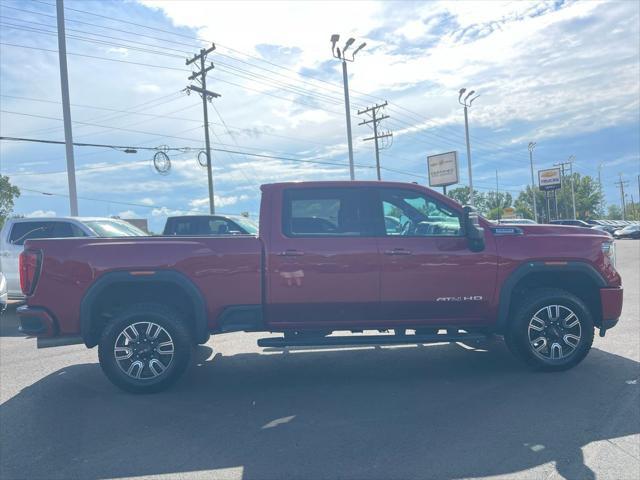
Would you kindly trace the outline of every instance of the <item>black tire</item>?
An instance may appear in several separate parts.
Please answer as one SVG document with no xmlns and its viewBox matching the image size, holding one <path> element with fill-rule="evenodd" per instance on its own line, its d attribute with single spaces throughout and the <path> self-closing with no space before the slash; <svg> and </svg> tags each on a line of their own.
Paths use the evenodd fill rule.
<svg viewBox="0 0 640 480">
<path fill-rule="evenodd" d="M 530 292 L 517 308 L 505 335 L 505 342 L 513 354 L 532 368 L 545 371 L 560 371 L 574 367 L 586 357 L 592 345 L 594 337 L 594 323 L 592 314 L 583 300 L 571 293 L 558 288 L 540 288 Z M 567 342 L 567 333 L 571 337 L 579 336 L 579 340 L 570 337 L 571 343 Z M 536 314 L 540 315 L 534 321 Z M 574 324 L 576 318 L 579 324 Z M 566 327 L 573 324 L 571 328 Z"/>
<path fill-rule="evenodd" d="M 104 329 L 99 344 L 99 361 L 104 372 L 111 382 L 123 390 L 133 393 L 152 393 L 166 389 L 180 378 L 190 362 L 193 341 L 185 320 L 173 310 L 163 305 L 151 303 L 140 303 L 128 307 L 114 318 Z M 116 358 L 116 349 L 121 353 L 120 358 Z M 134 331 L 140 335 L 135 336 Z"/>
</svg>

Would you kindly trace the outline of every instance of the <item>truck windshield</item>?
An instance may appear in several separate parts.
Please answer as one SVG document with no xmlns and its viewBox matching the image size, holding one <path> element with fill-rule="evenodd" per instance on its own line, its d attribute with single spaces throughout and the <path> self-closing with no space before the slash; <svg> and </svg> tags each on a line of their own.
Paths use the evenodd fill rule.
<svg viewBox="0 0 640 480">
<path fill-rule="evenodd" d="M 125 222 L 121 222 L 104 220 L 99 220 L 95 221 L 88 221 L 84 224 L 93 231 L 98 237 L 111 237 L 148 236 L 145 232 L 136 227 Z"/>
</svg>

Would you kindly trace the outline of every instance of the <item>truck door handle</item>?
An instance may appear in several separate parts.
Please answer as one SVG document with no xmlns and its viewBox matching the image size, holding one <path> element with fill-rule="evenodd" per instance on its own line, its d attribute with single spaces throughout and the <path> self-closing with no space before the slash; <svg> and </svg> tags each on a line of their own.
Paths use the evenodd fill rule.
<svg viewBox="0 0 640 480">
<path fill-rule="evenodd" d="M 304 255 L 304 252 L 297 250 L 293 249 L 289 249 L 284 251 L 283 251 L 278 254 L 280 256 L 300 256 Z"/>
<path fill-rule="evenodd" d="M 391 250 L 387 250 L 383 253 L 386 255 L 412 255 L 412 251 L 402 248 L 396 248 Z"/>
</svg>

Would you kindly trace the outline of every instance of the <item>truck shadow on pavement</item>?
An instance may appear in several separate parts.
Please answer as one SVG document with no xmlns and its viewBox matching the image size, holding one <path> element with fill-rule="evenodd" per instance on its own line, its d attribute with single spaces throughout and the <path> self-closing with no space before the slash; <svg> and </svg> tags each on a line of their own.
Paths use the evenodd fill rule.
<svg viewBox="0 0 640 480">
<path fill-rule="evenodd" d="M 194 366 L 176 387 L 162 394 L 139 396 L 122 393 L 106 381 L 96 363 L 71 366 L 43 378 L 0 406 L 1 445 L 0 478 L 99 478 L 156 475 L 242 478 L 247 479 L 318 478 L 463 478 L 516 473 L 544 465 L 536 477 L 556 473 L 567 479 L 595 479 L 595 475 L 585 463 L 581 447 L 598 440 L 609 440 L 640 433 L 638 362 L 595 349 L 582 364 L 570 371 L 552 374 L 530 372 L 515 362 L 500 342 L 488 351 L 466 349 L 458 345 L 446 345 L 331 351 L 301 351 L 223 356 L 201 346 Z M 634 454 L 614 448 L 623 463 L 638 462 Z"/>
</svg>

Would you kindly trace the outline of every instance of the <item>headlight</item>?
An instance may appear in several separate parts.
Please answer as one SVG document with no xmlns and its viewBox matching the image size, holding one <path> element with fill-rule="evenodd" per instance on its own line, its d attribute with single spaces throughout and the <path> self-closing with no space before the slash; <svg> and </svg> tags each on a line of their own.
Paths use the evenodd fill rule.
<svg viewBox="0 0 640 480">
<path fill-rule="evenodd" d="M 609 257 L 610 261 L 615 268 L 616 264 L 615 243 L 612 241 L 605 241 L 607 242 L 603 242 L 601 247 L 603 252 L 605 256 Z"/>
</svg>

